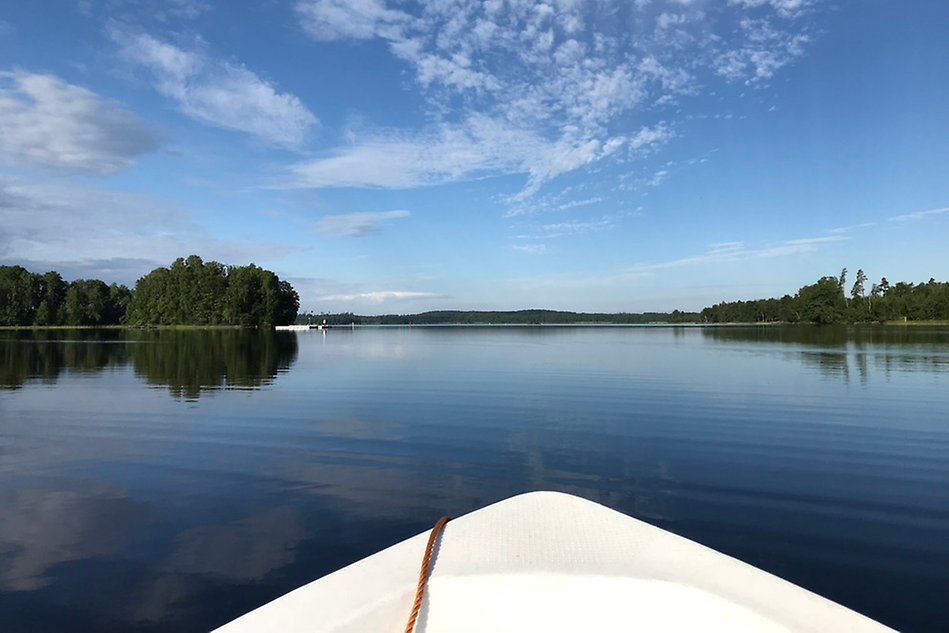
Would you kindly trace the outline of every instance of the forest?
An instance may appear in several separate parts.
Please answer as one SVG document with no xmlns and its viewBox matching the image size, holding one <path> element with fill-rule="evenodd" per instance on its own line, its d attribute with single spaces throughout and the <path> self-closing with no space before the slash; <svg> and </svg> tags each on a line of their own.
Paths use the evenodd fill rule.
<svg viewBox="0 0 949 633">
<path fill-rule="evenodd" d="M 758 323 L 775 322 L 828 324 L 901 321 L 949 320 L 949 283 L 936 281 L 931 277 L 928 282 L 915 284 L 906 282 L 891 284 L 885 277 L 867 288 L 868 279 L 862 270 L 858 270 L 852 285 L 847 293 L 847 268 L 836 277 L 826 275 L 813 284 L 803 286 L 793 295 L 760 300 L 725 302 L 703 309 L 700 314 L 700 323 Z"/>
<path fill-rule="evenodd" d="M 367 316 L 344 313 L 327 314 L 303 313 L 297 317 L 297 324 L 322 324 L 325 320 L 328 325 L 428 325 L 447 324 L 470 325 L 496 325 L 501 324 L 534 325 L 545 324 L 556 325 L 607 324 L 690 323 L 698 321 L 699 314 L 675 310 L 670 313 L 655 312 L 635 313 L 591 313 L 545 310 L 495 311 L 460 311 L 446 310 L 403 315 L 392 314 L 375 316 Z"/>
<path fill-rule="evenodd" d="M 251 264 L 246 266 L 229 266 L 193 255 L 186 258 L 178 258 L 168 267 L 159 267 L 139 279 L 132 290 L 123 285 L 109 284 L 97 279 L 80 279 L 67 283 L 58 272 L 33 273 L 20 266 L 0 266 L 0 326 L 80 326 L 125 325 L 226 325 L 254 327 L 294 323 L 299 307 L 299 297 L 291 285 L 272 272 Z"/>
</svg>

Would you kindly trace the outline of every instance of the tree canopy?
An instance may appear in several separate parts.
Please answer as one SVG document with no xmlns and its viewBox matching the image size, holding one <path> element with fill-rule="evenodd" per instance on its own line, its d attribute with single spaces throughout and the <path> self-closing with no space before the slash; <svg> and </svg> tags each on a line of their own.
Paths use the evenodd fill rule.
<svg viewBox="0 0 949 633">
<path fill-rule="evenodd" d="M 299 298 L 292 286 L 272 272 L 251 264 L 244 266 L 227 266 L 214 261 L 204 262 L 199 256 L 193 255 L 185 259 L 180 257 L 167 268 L 158 268 L 137 281 L 129 304 L 125 323 L 134 324 L 234 325 L 249 327 L 280 325 L 294 323 L 299 306 Z"/>
<path fill-rule="evenodd" d="M 92 326 L 126 324 L 135 325 L 233 325 L 255 327 L 294 323 L 299 306 L 299 298 L 292 286 L 272 272 L 251 264 L 244 266 L 228 266 L 213 261 L 205 262 L 195 254 L 185 259 L 180 257 L 168 267 L 157 268 L 138 280 L 133 291 L 123 285 L 111 284 L 95 279 L 81 279 L 66 283 L 58 272 L 52 271 L 39 275 L 19 266 L 0 266 L 0 326 L 52 326 L 61 325 Z"/>
<path fill-rule="evenodd" d="M 802 286 L 794 296 L 747 301 L 724 302 L 704 309 L 700 312 L 702 321 L 707 323 L 752 322 L 808 322 L 821 324 L 867 322 L 879 322 L 899 320 L 949 320 L 949 283 L 937 282 L 931 277 L 928 282 L 916 284 L 904 282 L 891 285 L 885 277 L 867 293 L 865 289 L 867 278 L 863 270 L 858 270 L 849 298 L 845 295 L 846 269 L 837 277 L 825 276 L 813 284 Z"/>
<path fill-rule="evenodd" d="M 126 286 L 114 284 L 107 285 L 101 280 L 81 279 L 66 283 L 58 272 L 52 271 L 42 274 L 32 273 L 21 266 L 0 266 L 0 326 L 26 326 L 81 325 L 90 326 L 120 324 L 132 292 Z"/>
</svg>

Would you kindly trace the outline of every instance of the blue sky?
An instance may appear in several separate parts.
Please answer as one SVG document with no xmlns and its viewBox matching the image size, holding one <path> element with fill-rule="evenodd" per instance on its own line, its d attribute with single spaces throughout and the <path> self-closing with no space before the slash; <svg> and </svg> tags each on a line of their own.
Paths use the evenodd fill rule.
<svg viewBox="0 0 949 633">
<path fill-rule="evenodd" d="M 433 309 L 563 309 L 617 311 L 696 309 L 717 301 L 783 295 L 826 274 L 863 268 L 872 280 L 949 279 L 949 4 L 941 2 L 778 0 L 485 1 L 277 0 L 249 3 L 196 0 L 82 0 L 44 3 L 7 2 L 0 12 L 0 262 L 131 284 L 154 267 L 192 253 L 232 264 L 255 262 L 292 281 L 306 310 L 402 313 Z"/>
</svg>

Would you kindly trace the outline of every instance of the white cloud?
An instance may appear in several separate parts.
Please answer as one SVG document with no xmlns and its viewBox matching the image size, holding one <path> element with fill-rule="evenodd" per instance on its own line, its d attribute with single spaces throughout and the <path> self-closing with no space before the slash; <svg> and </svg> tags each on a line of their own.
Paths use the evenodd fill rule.
<svg viewBox="0 0 949 633">
<path fill-rule="evenodd" d="M 816 237 L 786 240 L 753 248 L 747 247 L 741 241 L 717 243 L 710 245 L 706 252 L 701 254 L 657 263 L 646 263 L 634 266 L 630 270 L 634 272 L 645 272 L 696 265 L 700 265 L 723 262 L 736 262 L 752 259 L 796 255 L 815 251 L 823 244 L 843 241 L 848 239 L 846 235 L 835 234 Z"/>
<path fill-rule="evenodd" d="M 664 122 L 651 127 L 643 127 L 630 139 L 629 144 L 632 151 L 645 151 L 660 146 L 675 137 L 673 130 Z"/>
<path fill-rule="evenodd" d="M 217 127 L 245 132 L 275 145 L 297 146 L 305 141 L 308 133 L 319 121 L 295 95 L 282 92 L 241 64 L 233 61 L 212 59 L 200 46 L 187 50 L 143 33 L 132 33 L 112 25 L 108 33 L 119 46 L 123 58 L 148 70 L 160 92 L 174 101 L 181 112 L 194 119 Z"/>
<path fill-rule="evenodd" d="M 22 72 L 1 72 L 0 77 L 0 163 L 18 166 L 26 164 L 69 170 L 108 174 L 130 167 L 139 155 L 158 149 L 158 141 L 138 118 L 129 112 L 103 99 L 88 89 L 68 83 L 55 76 Z"/>
<path fill-rule="evenodd" d="M 744 243 L 740 241 L 733 241 L 731 242 L 722 242 L 709 245 L 709 252 L 731 252 L 740 251 L 744 248 Z"/>
<path fill-rule="evenodd" d="M 398 32 L 400 26 L 408 21 L 410 17 L 400 11 L 388 9 L 383 0 L 305 0 L 297 3 L 296 7 L 303 29 L 316 40 L 327 41 L 343 39 L 368 39 L 376 37 L 394 37 Z"/>
<path fill-rule="evenodd" d="M 138 23 L 151 21 L 164 22 L 183 19 L 194 19 L 210 11 L 212 7 L 209 1 L 203 0 L 79 0 L 76 4 L 78 12 L 85 16 L 93 15 L 97 8 L 103 16 L 110 18 L 120 17 Z"/>
<path fill-rule="evenodd" d="M 531 215 L 544 212 L 564 211 L 580 207 L 601 203 L 606 199 L 600 195 L 583 198 L 572 197 L 577 193 L 570 187 L 557 194 L 541 196 L 526 200 L 519 201 L 517 205 L 513 206 L 504 214 L 509 218 L 526 215 Z"/>
<path fill-rule="evenodd" d="M 772 8 L 779 16 L 786 18 L 792 18 L 797 17 L 813 4 L 813 0 L 729 0 L 729 4 L 747 8 L 755 8 L 764 6 Z"/>
<path fill-rule="evenodd" d="M 376 0 L 298 0 L 296 7 L 302 29 L 319 41 L 380 39 L 412 72 L 433 123 L 422 131 L 377 130 L 293 167 L 286 185 L 304 187 L 416 187 L 460 181 L 485 175 L 524 174 L 527 180 L 521 192 L 508 201 L 517 207 L 558 176 L 608 160 L 631 160 L 673 138 L 673 124 L 658 123 L 652 109 L 698 93 L 700 88 L 722 78 L 760 84 L 802 54 L 808 36 L 794 25 L 804 0 L 747 0 L 724 5 L 680 1 L 673 11 L 656 12 L 642 2 L 641 11 L 623 2 L 477 2 L 473 0 L 411 4 Z"/>
<path fill-rule="evenodd" d="M 771 78 L 779 69 L 795 60 L 804 53 L 804 45 L 811 40 L 806 33 L 789 32 L 778 28 L 766 19 L 755 19 L 745 18 L 739 22 L 744 38 L 742 45 L 722 52 L 715 61 L 715 67 L 718 73 L 729 80 L 744 80 L 750 84 L 762 82 Z"/>
<path fill-rule="evenodd" d="M 163 9 L 164 13 L 174 17 L 181 17 L 193 19 L 207 12 L 211 9 L 211 5 L 203 0 L 165 0 Z M 153 1 L 148 3 L 154 6 L 156 3 Z"/>
<path fill-rule="evenodd" d="M 410 212 L 406 210 L 394 210 L 379 212 L 362 212 L 324 216 L 316 222 L 316 229 L 323 233 L 350 236 L 363 236 L 379 230 L 380 225 L 391 220 L 410 216 Z"/>
<path fill-rule="evenodd" d="M 648 180 L 647 184 L 653 187 L 657 187 L 668 177 L 669 173 L 669 169 L 660 169 L 655 172 L 652 177 Z"/>
<path fill-rule="evenodd" d="M 188 214 L 177 208 L 173 202 L 158 196 L 110 190 L 51 179 L 29 180 L 0 175 L 0 262 L 21 264 L 32 270 L 58 270 L 68 278 L 94 276 L 109 281 L 131 283 L 157 265 L 167 265 L 177 257 L 195 253 L 205 258 L 231 263 L 279 259 L 300 247 L 252 238 L 222 240 L 214 238 Z"/>
<path fill-rule="evenodd" d="M 888 219 L 891 221 L 906 221 L 919 220 L 938 215 L 949 213 L 949 207 L 942 208 L 939 208 L 894 216 Z"/>
<path fill-rule="evenodd" d="M 416 136 L 393 130 L 382 131 L 353 145 L 338 147 L 331 156 L 299 162 L 290 168 L 282 185 L 292 187 L 362 187 L 409 188 L 442 184 L 487 175 L 519 173 L 529 176 L 525 187 L 512 201 L 521 201 L 536 192 L 542 184 L 557 176 L 611 155 L 627 141 L 615 137 L 605 140 L 589 139 L 578 145 L 568 140 L 548 141 L 531 130 L 508 127 L 494 118 L 473 114 L 459 125 L 445 124 Z M 664 124 L 640 129 L 629 142 L 630 149 L 643 153 L 668 141 L 673 135 Z"/>
<path fill-rule="evenodd" d="M 514 250 L 525 253 L 529 255 L 540 255 L 546 252 L 546 244 L 519 244 L 512 247 Z"/>
<path fill-rule="evenodd" d="M 338 294 L 322 296 L 317 299 L 321 301 L 342 302 L 365 302 L 375 304 L 383 303 L 389 300 L 407 300 L 425 298 L 436 298 L 442 296 L 436 293 L 417 291 L 391 290 L 381 290 L 368 292 L 349 294 Z"/>
<path fill-rule="evenodd" d="M 578 221 L 572 221 L 546 224 L 542 226 L 542 230 L 550 234 L 550 237 L 563 234 L 569 234 L 584 233 L 612 228 L 614 224 L 610 218 L 605 217 L 598 220 L 584 222 Z"/>
<path fill-rule="evenodd" d="M 364 186 L 394 188 L 406 188 L 444 183 L 499 171 L 528 172 L 530 168 L 525 161 L 541 152 L 545 146 L 544 141 L 528 132 L 506 128 L 487 117 L 474 115 L 460 125 L 443 125 L 436 129 L 419 135 L 404 134 L 397 131 L 384 131 L 355 145 L 338 148 L 332 156 L 297 163 L 290 169 L 288 185 L 303 187 L 333 187 Z"/>
</svg>

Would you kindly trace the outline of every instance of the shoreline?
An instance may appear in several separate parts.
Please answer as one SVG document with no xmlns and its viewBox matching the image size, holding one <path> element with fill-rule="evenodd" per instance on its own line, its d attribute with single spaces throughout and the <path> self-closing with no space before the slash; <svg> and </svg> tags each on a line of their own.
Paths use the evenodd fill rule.
<svg viewBox="0 0 949 633">
<path fill-rule="evenodd" d="M 344 324 L 325 325 L 323 329 L 380 328 L 399 328 L 403 327 L 422 328 L 475 328 L 479 327 L 490 328 L 568 327 L 585 328 L 707 328 L 730 327 L 841 327 L 894 327 L 949 326 L 949 320 L 926 320 L 912 321 L 901 321 L 845 323 L 824 325 L 812 323 L 772 322 L 684 323 L 655 322 L 645 323 L 587 322 L 565 323 L 459 323 L 455 322 L 437 323 Z M 0 326 L 0 331 L 30 331 L 129 330 L 141 331 L 198 330 L 261 330 L 282 331 L 287 326 L 280 326 L 265 328 L 230 325 L 162 325 L 146 326 L 124 325 L 73 326 L 67 325 L 40 326 Z M 314 326 L 311 330 L 320 330 Z"/>
</svg>

